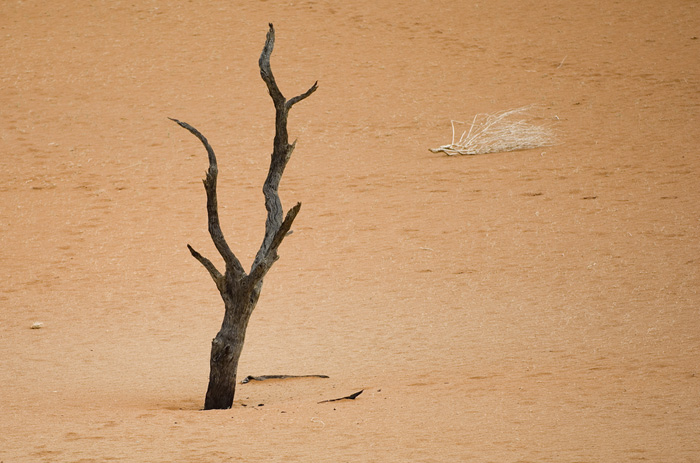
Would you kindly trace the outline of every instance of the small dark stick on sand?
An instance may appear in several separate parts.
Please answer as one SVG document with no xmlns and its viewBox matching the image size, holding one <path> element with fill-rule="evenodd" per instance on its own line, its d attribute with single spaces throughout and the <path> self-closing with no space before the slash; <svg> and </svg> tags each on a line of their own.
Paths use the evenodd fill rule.
<svg viewBox="0 0 700 463">
<path fill-rule="evenodd" d="M 262 381 L 272 379 L 277 379 L 300 378 L 308 378 L 312 377 L 323 378 L 329 378 L 329 376 L 323 375 L 269 375 L 255 376 L 249 375 L 241 381 L 241 384 L 245 384 L 251 381 Z"/>
<path fill-rule="evenodd" d="M 345 397 L 335 399 L 325 400 L 317 403 L 322 404 L 320 403 L 334 402 L 344 400 L 353 400 L 357 398 L 364 390 L 361 390 L 357 392 Z"/>
</svg>

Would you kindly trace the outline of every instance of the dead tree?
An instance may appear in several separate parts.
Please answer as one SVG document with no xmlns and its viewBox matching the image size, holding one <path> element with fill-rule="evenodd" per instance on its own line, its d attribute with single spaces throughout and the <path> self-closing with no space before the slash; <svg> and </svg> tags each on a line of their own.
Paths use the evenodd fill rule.
<svg viewBox="0 0 700 463">
<path fill-rule="evenodd" d="M 224 302 L 225 312 L 222 327 L 212 342 L 210 362 L 210 374 L 204 409 L 226 409 L 232 406 L 236 383 L 237 368 L 244 342 L 247 325 L 260 295 L 264 277 L 278 258 L 278 248 L 289 231 L 301 207 L 299 202 L 284 215 L 278 191 L 279 183 L 296 143 L 289 144 L 287 126 L 288 113 L 292 106 L 311 95 L 317 88 L 317 82 L 306 92 L 287 101 L 276 84 L 270 65 L 270 57 L 273 50 L 275 34 L 271 23 L 259 61 L 261 77 L 266 84 L 276 110 L 276 130 L 269 171 L 263 187 L 267 215 L 264 238 L 248 274 L 225 240 L 219 221 L 216 190 L 218 169 L 215 153 L 205 137 L 197 130 L 187 123 L 172 119 L 199 139 L 208 152 L 209 168 L 203 181 L 207 198 L 208 228 L 211 238 L 226 266 L 223 275 L 211 261 L 196 251 L 188 244 L 189 251 L 206 269 L 215 283 Z"/>
</svg>

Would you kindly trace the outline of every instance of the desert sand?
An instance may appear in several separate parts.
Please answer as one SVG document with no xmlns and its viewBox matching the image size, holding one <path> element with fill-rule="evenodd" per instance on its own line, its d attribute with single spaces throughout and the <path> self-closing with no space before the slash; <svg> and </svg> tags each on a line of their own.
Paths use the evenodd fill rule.
<svg viewBox="0 0 700 463">
<path fill-rule="evenodd" d="M 334 462 L 700 462 L 700 59 L 700 3 L 685 0 L 597 2 L 589 1 L 242 1 L 5 1 L 0 5 L 0 272 L 0 462 L 231 462 L 235 461 Z M 302 93 L 318 79 L 320 89 L 290 112 L 290 137 L 299 141 L 280 188 L 285 208 L 302 201 L 302 209 L 268 277 L 248 331 L 238 376 L 324 374 L 330 376 L 240 384 L 231 410 L 201 411 L 208 378 L 210 342 L 222 324 L 223 304 L 207 272 L 188 254 L 187 243 L 221 265 L 207 232 L 203 175 L 208 163 L 202 145 L 167 117 L 189 122 L 207 136 L 219 158 L 219 198 L 223 229 L 234 252 L 248 268 L 262 239 L 265 214 L 261 190 L 272 146 L 274 109 L 256 65 L 270 21 L 278 33 L 271 66 L 286 97 Z M 535 104 L 538 120 L 557 131 L 558 144 L 539 149 L 453 158 L 428 151 L 451 140 L 450 121 Z M 318 403 L 363 390 L 357 400 Z"/>
</svg>

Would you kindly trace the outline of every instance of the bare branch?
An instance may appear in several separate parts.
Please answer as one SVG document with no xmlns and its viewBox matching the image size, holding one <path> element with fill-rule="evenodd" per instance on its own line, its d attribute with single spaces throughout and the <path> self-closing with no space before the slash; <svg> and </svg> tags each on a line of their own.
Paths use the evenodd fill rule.
<svg viewBox="0 0 700 463">
<path fill-rule="evenodd" d="M 276 128 L 272 155 L 268 175 L 263 186 L 263 192 L 265 199 L 265 206 L 268 212 L 265 228 L 265 236 L 251 268 L 251 275 L 263 275 L 277 258 L 276 251 L 299 210 L 300 204 L 296 205 L 283 220 L 284 213 L 278 191 L 279 185 L 286 166 L 296 145 L 288 143 L 287 119 L 289 110 L 293 105 L 314 93 L 318 87 L 317 82 L 303 94 L 286 101 L 273 76 L 270 64 L 270 57 L 274 47 L 275 34 L 273 25 L 270 23 L 265 44 L 259 60 L 261 77 L 265 82 L 276 109 Z M 261 265 L 261 269 L 255 269 Z"/>
<path fill-rule="evenodd" d="M 286 162 L 285 160 L 275 159 L 274 154 L 269 172 L 263 188 L 263 192 L 265 199 L 265 206 L 268 212 L 265 227 L 265 235 L 262 243 L 255 260 L 256 262 L 267 255 L 271 247 L 273 238 L 283 221 L 283 215 L 284 213 L 278 192 L 278 188 Z"/>
<path fill-rule="evenodd" d="M 285 237 L 290 234 L 290 230 L 294 220 L 301 208 L 301 203 L 297 203 L 293 208 L 289 210 L 285 218 L 273 236 L 269 247 L 265 253 L 262 249 L 257 255 L 251 270 L 249 278 L 253 282 L 263 278 L 272 266 L 279 258 L 277 251 Z"/>
<path fill-rule="evenodd" d="M 263 80 L 267 85 L 270 94 L 276 107 L 284 106 L 285 100 L 275 81 L 271 68 L 270 61 L 270 57 L 274 48 L 275 34 L 274 28 L 272 23 L 270 23 L 263 50 L 259 59 L 259 64 L 261 76 Z"/>
<path fill-rule="evenodd" d="M 210 260 L 203 256 L 195 250 L 188 244 L 187 246 L 189 250 L 193 257 L 199 261 L 205 268 L 209 273 L 212 278 L 219 289 L 221 290 L 220 285 L 224 282 L 223 276 L 216 268 Z"/>
<path fill-rule="evenodd" d="M 293 208 L 289 210 L 285 218 L 280 227 L 274 236 L 271 245 L 270 251 L 275 253 L 285 237 L 287 236 L 291 228 L 293 222 L 301 208 L 301 204 L 299 201 Z"/>
<path fill-rule="evenodd" d="M 196 129 L 190 125 L 177 119 L 169 118 L 187 130 L 197 137 L 205 147 L 207 151 L 209 159 L 209 167 L 206 173 L 206 177 L 203 181 L 207 197 L 208 229 L 213 242 L 219 253 L 225 261 L 227 271 L 230 270 L 235 273 L 237 278 L 241 278 L 246 275 L 242 266 L 228 245 L 221 229 L 218 211 L 218 206 L 216 189 L 218 173 L 218 168 L 215 153 L 205 137 Z"/>
<path fill-rule="evenodd" d="M 302 94 L 292 98 L 286 102 L 286 108 L 288 112 L 290 110 L 293 105 L 306 98 L 316 91 L 318 87 L 318 81 L 316 81 L 311 88 L 304 93 Z"/>
<path fill-rule="evenodd" d="M 173 118 L 168 118 L 175 122 L 179 125 L 187 130 L 194 135 L 201 141 L 205 148 L 208 154 L 209 162 L 209 171 L 213 170 L 215 178 L 218 172 L 218 168 L 215 154 L 207 139 L 194 127 L 186 123 Z"/>
</svg>

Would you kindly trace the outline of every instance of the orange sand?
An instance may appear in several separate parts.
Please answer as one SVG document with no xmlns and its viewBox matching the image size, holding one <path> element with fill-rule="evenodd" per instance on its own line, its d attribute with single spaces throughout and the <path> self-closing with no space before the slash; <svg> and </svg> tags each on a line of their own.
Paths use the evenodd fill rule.
<svg viewBox="0 0 700 463">
<path fill-rule="evenodd" d="M 12 1 L 0 5 L 0 245 L 0 460 L 4 462 L 345 462 L 692 462 L 700 460 L 700 160 L 698 156 L 700 95 L 700 6 L 696 1 L 478 1 L 348 2 Z M 219 262 L 207 233 L 203 178 L 207 155 L 197 140 L 166 118 L 178 117 L 205 133 L 219 156 L 222 226 L 236 255 L 249 266 L 262 238 L 265 212 L 261 190 L 272 145 L 274 109 L 256 67 L 269 21 L 275 24 L 278 38 L 271 65 L 287 98 L 319 81 L 320 89 L 290 113 L 290 136 L 299 142 L 280 189 L 286 207 L 303 202 L 293 233 L 283 244 L 250 324 L 238 374 L 326 374 L 331 377 L 240 384 L 232 410 L 203 412 L 210 341 L 220 326 L 223 305 L 206 271 L 188 254 L 186 243 Z M 560 144 L 545 149 L 451 158 L 427 150 L 451 141 L 450 121 L 535 103 L 559 132 Z M 317 404 L 362 389 L 358 400 Z"/>
</svg>

